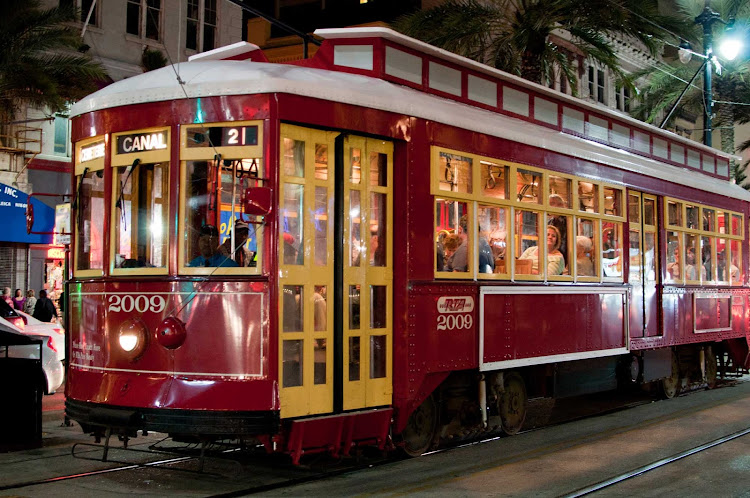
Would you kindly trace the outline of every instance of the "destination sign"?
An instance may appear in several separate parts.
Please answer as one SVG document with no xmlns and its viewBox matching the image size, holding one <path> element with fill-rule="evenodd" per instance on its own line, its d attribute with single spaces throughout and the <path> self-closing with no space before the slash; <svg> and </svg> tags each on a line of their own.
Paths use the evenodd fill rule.
<svg viewBox="0 0 750 498">
<path fill-rule="evenodd" d="M 105 145 L 103 139 L 102 141 L 98 141 L 88 145 L 81 147 L 80 151 L 80 155 L 79 162 L 81 163 L 91 161 L 105 156 Z"/>
<path fill-rule="evenodd" d="M 124 154 L 158 150 L 167 149 L 167 130 L 148 133 L 140 133 L 125 135 L 121 135 L 117 136 L 117 154 Z"/>
<path fill-rule="evenodd" d="M 187 130 L 187 147 L 192 148 L 205 147 L 236 146 L 253 146 L 258 145 L 258 125 L 251 126 L 223 127 L 192 127 Z"/>
</svg>

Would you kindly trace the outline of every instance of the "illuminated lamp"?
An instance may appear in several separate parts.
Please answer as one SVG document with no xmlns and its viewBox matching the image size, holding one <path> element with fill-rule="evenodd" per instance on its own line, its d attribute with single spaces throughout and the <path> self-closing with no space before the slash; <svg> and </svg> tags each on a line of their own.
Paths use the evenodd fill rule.
<svg viewBox="0 0 750 498">
<path fill-rule="evenodd" d="M 147 329 L 144 323 L 137 319 L 131 319 L 121 324 L 118 331 L 118 343 L 120 347 L 126 354 L 131 361 L 135 361 L 140 357 L 147 347 L 148 337 Z"/>
<path fill-rule="evenodd" d="M 157 340 L 162 346 L 168 349 L 175 349 L 181 346 L 184 342 L 186 338 L 186 333 L 185 324 L 177 318 L 173 316 L 169 316 L 160 323 L 156 330 Z"/>
</svg>

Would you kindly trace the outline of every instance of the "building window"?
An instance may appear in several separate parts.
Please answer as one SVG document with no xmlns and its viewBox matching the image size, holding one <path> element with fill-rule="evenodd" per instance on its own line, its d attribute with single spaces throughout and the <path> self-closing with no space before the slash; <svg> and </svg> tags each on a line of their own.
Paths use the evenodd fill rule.
<svg viewBox="0 0 750 498">
<path fill-rule="evenodd" d="M 606 105 L 605 82 L 605 74 L 604 70 L 594 68 L 593 66 L 589 66 L 588 71 L 588 81 L 589 97 L 593 100 Z"/>
<path fill-rule="evenodd" d="M 69 156 L 68 152 L 69 136 L 69 120 L 67 117 L 56 115 L 54 118 L 54 144 L 53 151 L 55 155 L 65 156 Z"/>
<path fill-rule="evenodd" d="M 80 4 L 80 8 L 81 22 L 85 23 L 88 18 L 88 25 L 93 26 L 99 26 L 98 17 L 98 12 L 99 8 L 98 2 L 95 2 L 95 0 L 81 0 Z M 89 11 L 91 11 L 91 15 L 89 18 Z M 91 9 L 93 4 L 93 10 Z"/>
<path fill-rule="evenodd" d="M 161 0 L 127 0 L 126 21 L 126 32 L 137 37 L 155 40 L 160 40 L 161 22 Z"/>
<path fill-rule="evenodd" d="M 630 88 L 617 86 L 615 95 L 616 101 L 616 108 L 621 111 L 625 112 L 629 112 L 630 110 L 631 91 Z"/>
<path fill-rule="evenodd" d="M 99 14 L 99 1 L 91 0 L 59 0 L 59 6 L 62 8 L 67 8 L 74 7 L 79 9 L 80 22 L 86 23 L 88 17 L 88 26 L 93 26 L 100 27 L 98 12 Z M 89 12 L 91 10 L 91 15 L 89 19 Z M 93 4 L 93 11 L 92 9 Z"/>
<path fill-rule="evenodd" d="M 187 0 L 187 7 L 186 48 L 192 50 L 208 51 L 214 49 L 216 44 L 217 22 L 217 0 Z"/>
</svg>

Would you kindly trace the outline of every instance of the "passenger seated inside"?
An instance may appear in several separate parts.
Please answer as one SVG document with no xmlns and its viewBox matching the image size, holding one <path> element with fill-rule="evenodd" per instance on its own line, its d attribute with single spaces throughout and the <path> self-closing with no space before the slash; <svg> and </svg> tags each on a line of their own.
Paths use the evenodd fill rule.
<svg viewBox="0 0 750 498">
<path fill-rule="evenodd" d="M 200 235 L 198 240 L 198 244 L 200 255 L 195 258 L 188 263 L 188 267 L 238 267 L 237 263 L 228 257 L 223 255 L 217 251 L 217 245 L 219 238 L 219 234 L 217 228 L 212 225 L 203 225 L 200 230 Z"/>
<path fill-rule="evenodd" d="M 446 236 L 443 242 L 444 262 L 444 266 L 440 269 L 443 271 L 454 271 L 453 266 L 453 257 L 456 251 L 460 245 L 460 237 L 456 234 L 451 234 Z"/>
<path fill-rule="evenodd" d="M 576 236 L 576 250 L 577 276 L 595 276 L 595 267 L 592 259 L 593 251 L 593 244 L 591 239 L 585 236 Z"/>
<path fill-rule="evenodd" d="M 667 277 L 675 280 L 680 279 L 680 269 L 679 248 L 675 248 L 673 252 L 673 261 L 667 264 Z"/>
<path fill-rule="evenodd" d="M 561 239 L 559 230 L 555 226 L 547 225 L 547 243 L 548 259 L 546 272 L 548 276 L 562 275 L 565 269 L 565 262 L 562 254 L 559 250 Z M 519 259 L 528 259 L 532 261 L 532 274 L 539 274 L 539 261 L 540 255 L 538 246 L 533 246 L 526 249 Z"/>
<path fill-rule="evenodd" d="M 688 247 L 687 250 L 686 255 L 685 276 L 686 280 L 693 280 L 693 281 L 701 279 L 706 280 L 706 269 L 704 265 L 700 265 L 700 278 L 697 270 L 696 265 L 695 251 L 693 247 Z"/>
</svg>

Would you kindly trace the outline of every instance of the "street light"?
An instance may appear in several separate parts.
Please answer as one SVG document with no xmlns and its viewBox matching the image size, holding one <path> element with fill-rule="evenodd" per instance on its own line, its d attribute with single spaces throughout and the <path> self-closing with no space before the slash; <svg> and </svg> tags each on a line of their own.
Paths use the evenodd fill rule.
<svg viewBox="0 0 750 498">
<path fill-rule="evenodd" d="M 703 88 L 705 110 L 704 131 L 704 144 L 708 146 L 712 146 L 712 116 L 713 112 L 712 87 L 712 63 L 714 58 L 713 49 L 713 42 L 712 27 L 715 22 L 720 22 L 726 25 L 731 30 L 734 24 L 734 18 L 727 22 L 723 21 L 718 13 L 709 6 L 707 0 L 706 5 L 700 15 L 695 18 L 695 23 L 700 24 L 703 28 L 703 38 L 704 54 L 706 58 L 703 68 L 704 76 L 704 90 Z M 741 47 L 741 41 L 735 37 L 726 37 L 720 48 L 721 54 L 729 60 L 733 60 L 738 54 Z"/>
</svg>

